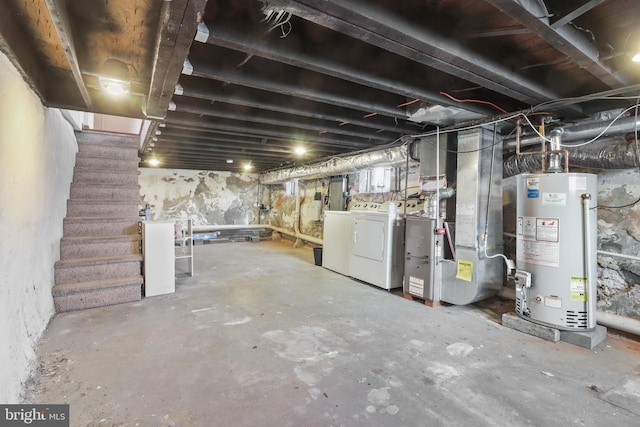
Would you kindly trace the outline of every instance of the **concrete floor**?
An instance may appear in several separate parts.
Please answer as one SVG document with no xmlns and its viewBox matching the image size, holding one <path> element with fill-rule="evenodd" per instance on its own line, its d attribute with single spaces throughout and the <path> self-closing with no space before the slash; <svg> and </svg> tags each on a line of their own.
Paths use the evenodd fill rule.
<svg viewBox="0 0 640 427">
<path fill-rule="evenodd" d="M 638 375 L 640 371 L 640 343 L 612 335 L 593 351 L 562 343 L 550 343 L 500 326 L 500 302 L 466 307 L 448 306 L 434 309 L 315 266 L 310 248 L 293 249 L 290 241 L 275 242 L 215 244 L 195 247 L 195 277 L 178 280 L 176 294 L 147 298 L 140 302 L 62 314 L 54 317 L 39 347 L 40 366 L 30 399 L 34 403 L 70 403 L 71 426 L 447 426 L 614 426 L 640 426 Z"/>
</svg>

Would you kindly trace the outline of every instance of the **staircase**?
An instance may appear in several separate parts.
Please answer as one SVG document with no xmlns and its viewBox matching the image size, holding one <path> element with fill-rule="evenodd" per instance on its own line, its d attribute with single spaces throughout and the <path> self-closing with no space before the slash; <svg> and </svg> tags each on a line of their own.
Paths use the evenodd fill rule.
<svg viewBox="0 0 640 427">
<path fill-rule="evenodd" d="M 60 259 L 55 265 L 55 285 L 52 290 L 56 313 L 140 300 L 142 283 L 140 245 L 138 226 L 139 187 L 138 182 L 138 137 L 101 132 L 85 131 L 76 133 L 79 147 L 68 203 L 63 235 L 60 246 Z"/>
</svg>

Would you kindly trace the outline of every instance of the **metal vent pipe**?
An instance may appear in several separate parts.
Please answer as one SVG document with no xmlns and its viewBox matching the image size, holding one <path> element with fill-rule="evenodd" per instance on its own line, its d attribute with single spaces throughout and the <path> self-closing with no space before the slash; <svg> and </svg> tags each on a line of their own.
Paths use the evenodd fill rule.
<svg viewBox="0 0 640 427">
<path fill-rule="evenodd" d="M 557 129 L 562 129 L 561 139 L 563 143 L 592 139 L 601 133 L 612 122 L 609 120 L 600 120 L 602 121 L 582 123 L 572 125 L 568 125 Z M 638 119 L 634 116 L 619 119 L 609 127 L 602 137 L 611 136 L 634 132 L 640 128 L 640 115 Z M 540 137 L 536 134 L 520 137 L 520 146 L 526 146 L 535 145 L 540 143 Z M 516 145 L 516 137 L 504 138 L 503 145 L 504 149 L 515 149 Z"/>
</svg>

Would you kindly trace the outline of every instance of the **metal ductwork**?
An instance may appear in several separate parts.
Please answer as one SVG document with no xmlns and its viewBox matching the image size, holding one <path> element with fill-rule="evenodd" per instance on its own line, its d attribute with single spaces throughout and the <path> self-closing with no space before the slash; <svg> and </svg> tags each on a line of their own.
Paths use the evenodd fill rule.
<svg viewBox="0 0 640 427">
<path fill-rule="evenodd" d="M 373 167 L 395 166 L 406 163 L 407 159 L 407 144 L 402 145 L 379 150 L 366 152 L 344 157 L 335 157 L 325 161 L 318 163 L 285 169 L 266 172 L 260 175 L 260 184 L 279 184 L 284 183 L 293 179 L 316 179 L 336 175 L 356 172 L 364 168 Z"/>
<path fill-rule="evenodd" d="M 630 169 L 640 166 L 640 160 L 635 141 L 626 141 L 625 139 L 618 137 L 590 144 L 584 147 L 574 148 L 569 148 L 569 165 L 573 167 L 596 169 Z M 512 155 L 504 160 L 503 165 L 503 177 L 505 178 L 523 173 L 530 172 L 541 168 L 541 156 L 532 155 L 524 156 Z"/>
</svg>

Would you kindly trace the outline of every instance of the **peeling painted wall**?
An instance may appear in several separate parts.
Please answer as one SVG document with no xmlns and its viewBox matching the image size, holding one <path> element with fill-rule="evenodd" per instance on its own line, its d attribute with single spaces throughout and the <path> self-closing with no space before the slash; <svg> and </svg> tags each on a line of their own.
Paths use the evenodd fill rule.
<svg viewBox="0 0 640 427">
<path fill-rule="evenodd" d="M 141 209 L 148 203 L 151 210 L 151 219 L 192 219 L 194 225 L 223 224 L 257 224 L 258 212 L 256 205 L 258 198 L 258 175 L 242 173 L 184 170 L 141 168 L 139 178 L 141 201 Z"/>
<path fill-rule="evenodd" d="M 71 126 L 63 117 L 59 110 L 45 109 L 4 55 L 0 54 L 0 237 L 0 343 L 0 403 L 19 403 L 23 385 L 33 371 L 36 363 L 35 346 L 54 313 L 51 289 L 54 284 L 54 264 L 59 258 L 59 246 L 77 148 L 77 143 Z"/>
<path fill-rule="evenodd" d="M 300 233 L 310 236 L 322 238 L 323 232 L 323 214 L 325 207 L 325 199 L 328 195 L 329 183 L 329 178 L 306 180 L 299 179 L 298 183 L 301 197 L 300 222 Z M 261 211 L 261 222 L 278 226 L 293 231 L 295 226 L 296 214 L 296 196 L 287 191 L 287 185 L 283 184 L 263 186 L 260 201 L 267 209 Z M 405 173 L 405 168 L 401 168 L 400 176 L 401 192 L 360 193 L 360 184 L 360 175 L 356 173 L 347 175 L 350 200 L 350 204 L 356 201 L 370 201 L 381 202 L 404 197 Z M 409 194 L 418 190 L 419 165 L 412 162 L 409 173 Z M 320 204 L 316 199 L 316 193 L 320 193 Z"/>
<path fill-rule="evenodd" d="M 608 209 L 603 206 L 622 206 L 630 204 L 640 199 L 640 173 L 636 170 L 603 171 L 598 176 L 598 250 L 636 257 L 640 256 L 640 203 L 619 209 Z M 598 267 L 598 309 L 631 318 L 640 319 L 640 261 L 601 254 L 597 255 Z M 516 176 L 503 180 L 504 233 L 515 234 L 516 210 Z M 515 254 L 515 238 L 505 235 L 505 254 L 514 260 Z"/>
</svg>

